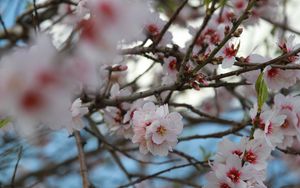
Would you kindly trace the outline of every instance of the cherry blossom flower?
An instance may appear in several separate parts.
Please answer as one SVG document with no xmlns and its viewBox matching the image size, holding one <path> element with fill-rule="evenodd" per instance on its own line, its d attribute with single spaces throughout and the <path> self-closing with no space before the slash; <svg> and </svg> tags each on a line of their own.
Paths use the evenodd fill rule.
<svg viewBox="0 0 300 188">
<path fill-rule="evenodd" d="M 264 139 L 253 139 L 249 140 L 248 138 L 243 138 L 241 141 L 241 145 L 244 145 L 245 147 L 244 153 L 242 157 L 243 161 L 245 161 L 245 165 L 250 165 L 258 171 L 266 169 L 267 165 L 267 159 L 270 157 L 271 153 L 271 147 L 267 145 L 267 144 Z"/>
<path fill-rule="evenodd" d="M 80 20 L 81 20 L 87 15 L 90 13 L 89 9 L 87 8 L 87 4 L 88 0 L 77 0 L 73 2 L 78 4 L 77 5 L 76 7 L 72 7 L 74 6 L 69 4 L 64 4 L 60 6 L 59 5 L 58 13 L 63 16 L 67 14 L 68 16 L 65 17 L 62 22 L 69 25 L 74 25 L 78 24 Z"/>
<path fill-rule="evenodd" d="M 225 163 L 228 157 L 229 157 L 232 155 L 236 155 L 239 157 L 241 157 L 243 154 L 245 150 L 245 146 L 243 144 L 239 144 L 234 142 L 232 142 L 226 138 L 224 138 L 220 143 L 219 141 L 218 147 L 218 151 L 215 156 L 215 162 L 218 163 Z"/>
<path fill-rule="evenodd" d="M 296 83 L 298 75 L 298 72 L 293 70 L 284 70 L 270 66 L 267 66 L 264 70 L 264 79 L 269 89 L 276 91 L 279 90 L 283 88 L 288 88 Z M 251 54 L 246 58 L 245 63 L 264 63 L 270 60 L 271 58 L 262 56 L 257 54 Z M 250 83 L 255 83 L 256 80 L 260 72 L 259 70 L 255 70 L 243 74 L 243 75 L 247 80 Z"/>
<path fill-rule="evenodd" d="M 157 107 L 153 102 L 149 102 L 145 104 L 144 103 L 143 107 L 135 111 L 133 117 L 134 134 L 132 139 L 133 143 L 138 143 L 140 146 L 140 151 L 145 154 L 149 151 L 154 155 L 166 156 L 171 149 L 176 145 L 177 141 L 177 136 L 181 133 L 183 126 L 182 117 L 179 113 L 175 112 L 169 113 L 168 106 L 166 105 Z"/>
<path fill-rule="evenodd" d="M 100 63 L 110 65 L 118 64 L 121 60 L 119 54 L 119 50 L 124 46 L 143 39 L 142 25 L 149 16 L 150 12 L 147 5 L 144 1 L 132 3 L 128 1 L 116 0 L 98 0 L 96 1 L 90 0 L 85 2 L 85 6 L 90 12 L 90 16 L 81 20 L 78 25 L 80 29 L 80 40 L 78 44 L 79 51 L 84 55 L 95 61 L 96 60 Z M 140 15 L 137 20 L 136 15 Z M 140 14 L 142 10 L 145 13 Z"/>
<path fill-rule="evenodd" d="M 264 139 L 250 139 L 244 136 L 239 143 L 235 143 L 225 138 L 218 145 L 218 150 L 215 156 L 215 160 L 211 163 L 212 171 L 207 174 L 206 178 L 208 182 L 204 187 L 210 188 L 217 187 L 215 188 L 250 187 L 266 187 L 263 183 L 266 177 L 265 172 L 267 161 L 271 153 L 271 148 L 266 143 Z"/>
<path fill-rule="evenodd" d="M 296 83 L 297 79 L 296 75 L 297 76 L 295 71 L 291 70 L 283 70 L 278 68 L 274 68 L 270 66 L 267 66 L 264 71 L 264 78 L 269 88 L 273 90 L 277 91 L 283 88 L 288 88 Z"/>
<path fill-rule="evenodd" d="M 133 134 L 131 125 L 129 122 L 123 123 L 124 122 L 123 117 L 124 112 L 119 108 L 113 107 L 106 107 L 104 110 L 104 114 L 103 116 L 104 120 L 108 126 L 111 133 L 115 133 L 118 135 L 124 136 L 127 139 L 131 138 Z"/>
<path fill-rule="evenodd" d="M 164 75 L 168 77 L 175 82 L 177 77 L 178 70 L 177 67 L 178 67 L 177 63 L 177 59 L 175 57 L 171 57 L 171 56 L 169 57 L 164 59 L 163 69 Z"/>
<path fill-rule="evenodd" d="M 207 184 L 203 186 L 205 187 L 203 188 L 231 188 L 230 183 L 226 177 L 227 176 L 223 176 L 220 178 L 216 177 L 216 174 L 213 171 L 209 172 L 206 176 Z"/>
<path fill-rule="evenodd" d="M 164 21 L 160 18 L 158 13 L 154 12 L 144 12 L 146 13 L 143 13 L 147 15 L 143 24 L 144 29 L 145 37 L 149 37 L 150 39 L 154 41 L 157 40 L 158 37 L 166 22 Z M 173 37 L 172 38 L 172 34 L 168 31 L 167 31 L 160 42 L 160 44 L 167 44 L 171 42 Z"/>
<path fill-rule="evenodd" d="M 123 123 L 131 123 L 132 125 L 132 120 L 134 113 L 136 110 L 141 108 L 145 103 L 146 102 L 142 99 L 137 99 L 139 100 L 134 101 L 131 105 L 129 109 L 124 116 L 123 121 Z"/>
<path fill-rule="evenodd" d="M 68 80 L 69 85 L 72 85 L 74 92 L 79 94 L 83 91 L 88 94 L 93 94 L 97 92 L 102 91 L 104 90 L 104 86 L 107 84 L 108 80 L 108 76 L 109 72 L 106 68 L 107 66 L 100 65 L 97 63 L 93 61 L 91 61 L 83 56 L 82 56 L 78 54 L 76 56 L 72 57 L 66 57 L 63 66 L 63 73 Z"/>
<path fill-rule="evenodd" d="M 245 0 L 230 0 L 234 7 L 233 11 L 234 10 L 239 15 L 246 9 L 248 2 Z"/>
<path fill-rule="evenodd" d="M 245 59 L 245 63 L 263 63 L 268 61 L 272 58 L 262 56 L 258 54 L 251 54 L 246 58 Z M 255 71 L 250 71 L 243 74 L 243 76 L 248 82 L 253 84 L 254 83 L 255 83 L 260 73 L 260 70 L 253 70 Z"/>
<path fill-rule="evenodd" d="M 232 156 L 230 155 L 235 155 L 242 159 L 245 163 L 245 165 L 250 165 L 254 168 L 258 170 L 262 170 L 266 168 L 267 162 L 266 164 L 267 159 L 270 155 L 271 151 L 271 149 L 266 143 L 264 139 L 255 139 L 249 140 L 249 138 L 243 137 L 239 143 L 232 142 L 226 138 L 221 141 L 218 145 L 218 151 L 215 156 L 215 163 L 225 163 L 228 157 Z"/>
<path fill-rule="evenodd" d="M 232 67 L 235 61 L 235 56 L 236 56 L 238 51 L 238 47 L 234 47 L 236 46 L 233 44 L 226 44 L 221 50 L 221 51 L 217 54 L 223 58 L 222 64 L 222 68 L 228 68 Z"/>
<path fill-rule="evenodd" d="M 133 132 L 132 131 L 131 123 L 126 119 L 124 119 L 124 116 L 127 110 L 131 108 L 129 103 L 122 103 L 117 107 L 107 107 L 103 110 L 104 112 L 104 120 L 107 124 L 111 132 L 119 135 L 123 135 L 127 139 L 132 137 Z M 118 99 L 119 97 L 128 96 L 132 93 L 131 92 L 129 88 L 120 89 L 119 85 L 118 84 L 114 84 L 111 88 L 110 94 L 110 98 L 113 99 Z"/>
<path fill-rule="evenodd" d="M 253 23 L 257 22 L 257 21 L 259 17 L 271 19 L 275 20 L 277 19 L 276 14 L 277 16 L 276 12 L 278 11 L 278 7 L 279 3 L 278 1 L 268 0 L 263 0 L 258 2 L 257 2 L 254 9 L 252 11 L 252 15 L 248 22 Z"/>
<path fill-rule="evenodd" d="M 299 110 L 299 105 L 298 100 L 299 102 L 299 97 L 287 96 L 285 96 L 281 94 L 277 94 L 274 98 L 274 105 L 276 109 L 279 109 L 279 113 L 287 116 L 287 117 L 281 127 L 282 128 L 282 132 L 286 135 L 294 136 L 300 133 L 299 130 L 298 123 L 298 119 L 297 115 Z"/>
<path fill-rule="evenodd" d="M 214 25 L 218 25 L 223 24 L 224 26 L 224 30 L 225 28 L 230 29 L 232 26 L 232 20 L 236 18 L 236 16 L 232 9 L 228 8 L 229 7 L 224 7 L 223 11 L 218 14 L 214 14 L 212 17 L 212 22 L 213 20 L 212 24 Z M 224 33 L 225 31 L 223 30 L 222 32 Z"/>
<path fill-rule="evenodd" d="M 296 35 L 291 35 L 286 39 L 288 40 L 285 40 L 281 41 L 278 45 L 280 49 L 284 54 L 289 53 L 299 48 L 300 46 L 300 44 L 294 44 L 295 36 Z M 298 60 L 298 54 L 288 57 L 288 61 L 290 62 L 294 62 Z"/>
<path fill-rule="evenodd" d="M 278 110 L 270 109 L 265 105 L 263 109 L 258 118 L 259 119 L 256 118 L 257 110 L 257 105 L 256 105 L 251 109 L 250 114 L 251 117 L 253 122 L 257 127 L 257 128 L 254 133 L 254 138 L 257 139 L 265 139 L 269 146 L 273 148 L 278 144 L 282 143 L 284 137 L 283 134 L 280 129 L 286 118 L 286 116 L 284 115 L 279 115 Z"/>
<path fill-rule="evenodd" d="M 253 179 L 255 175 L 255 171 L 257 174 L 257 171 L 252 168 L 248 166 L 242 166 L 242 161 L 239 157 L 235 155 L 230 155 L 227 159 L 225 164 L 219 163 L 213 165 L 213 171 L 214 171 L 217 178 L 221 180 L 226 180 L 223 187 L 247 187 L 247 180 Z M 263 177 L 257 177 L 259 181 Z"/>
<path fill-rule="evenodd" d="M 197 39 L 195 46 L 195 47 L 193 50 L 193 55 L 197 55 L 200 51 L 206 48 L 206 52 L 208 52 L 212 50 L 215 46 L 219 44 L 224 37 L 225 24 L 222 24 L 214 22 L 209 22 L 206 28 L 205 29 Z M 189 29 L 189 33 L 193 36 L 197 34 L 198 29 L 197 29 L 190 27 Z M 191 43 L 189 42 L 186 44 L 188 45 Z"/>
<path fill-rule="evenodd" d="M 70 132 L 74 131 L 71 129 L 79 130 L 83 128 L 84 127 L 83 122 L 81 118 L 90 111 L 89 110 L 87 107 L 82 106 L 82 102 L 80 98 L 78 98 L 72 103 L 71 108 L 72 120 L 73 124 L 69 127 L 67 127 L 69 132 Z"/>
</svg>

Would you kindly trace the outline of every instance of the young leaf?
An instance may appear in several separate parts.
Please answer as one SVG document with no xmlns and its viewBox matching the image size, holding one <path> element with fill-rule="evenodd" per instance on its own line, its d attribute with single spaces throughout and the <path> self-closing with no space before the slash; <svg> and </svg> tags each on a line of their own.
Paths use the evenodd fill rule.
<svg viewBox="0 0 300 188">
<path fill-rule="evenodd" d="M 261 73 L 258 77 L 257 81 L 256 82 L 255 87 L 257 95 L 258 112 L 260 112 L 263 105 L 266 101 L 268 98 L 268 89 L 263 77 L 263 73 Z"/>
<path fill-rule="evenodd" d="M 0 119 L 0 128 L 2 128 L 7 125 L 10 121 L 10 119 L 8 118 L 4 118 L 6 119 Z"/>
</svg>

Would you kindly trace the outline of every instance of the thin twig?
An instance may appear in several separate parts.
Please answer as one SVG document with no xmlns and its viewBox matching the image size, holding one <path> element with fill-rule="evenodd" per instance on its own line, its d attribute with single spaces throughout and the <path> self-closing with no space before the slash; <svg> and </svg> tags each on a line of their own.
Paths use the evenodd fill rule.
<svg viewBox="0 0 300 188">
<path fill-rule="evenodd" d="M 197 32 L 187 50 L 182 62 L 177 79 L 178 82 L 182 81 L 183 77 L 183 75 L 186 64 L 190 58 L 191 55 L 194 47 L 199 37 L 202 33 L 206 27 L 208 23 L 211 18 L 212 15 L 215 10 L 215 5 L 217 1 L 215 0 L 212 3 L 211 7 L 206 11 L 206 15 L 200 28 Z"/>
<path fill-rule="evenodd" d="M 293 155 L 295 155 L 300 156 L 300 151 L 297 151 L 290 148 L 284 149 L 277 147 L 276 148 L 276 149 L 286 154 Z"/>
<path fill-rule="evenodd" d="M 177 169 L 187 167 L 193 165 L 199 164 L 202 165 L 206 165 L 207 163 L 208 162 L 204 162 L 200 161 L 200 162 L 189 163 L 181 165 L 175 166 L 172 167 L 158 172 L 144 177 L 142 177 L 136 180 L 131 183 L 120 186 L 119 188 L 123 188 L 131 186 L 141 182 L 148 179 L 156 177 L 164 173 Z"/>
<path fill-rule="evenodd" d="M 11 181 L 11 188 L 14 188 L 15 187 L 14 184 L 17 171 L 18 166 L 22 156 L 23 151 L 23 147 L 21 146 L 20 146 L 17 158 L 17 161 L 15 165 L 13 175 Z"/>
<path fill-rule="evenodd" d="M 5 34 L 7 38 L 11 38 L 10 37 L 9 33 L 7 29 L 4 21 L 1 14 L 0 15 L 0 22 Z"/>
<path fill-rule="evenodd" d="M 234 71 L 229 72 L 222 74 L 212 76 L 207 78 L 207 80 L 211 81 L 212 80 L 218 80 L 222 78 L 225 78 L 231 76 L 239 75 L 243 73 L 255 70 L 263 69 L 268 66 L 271 65 L 279 63 L 283 60 L 284 60 L 289 57 L 298 54 L 300 52 L 300 48 L 299 48 L 295 50 L 286 54 L 279 56 L 278 57 L 266 62 L 259 64 L 256 66 L 249 67 L 242 69 L 241 69 Z"/>
<path fill-rule="evenodd" d="M 136 83 L 139 79 L 153 68 L 156 63 L 154 61 L 145 71 L 138 76 L 132 81 L 128 83 L 121 87 L 121 89 L 127 87 Z"/>
<path fill-rule="evenodd" d="M 88 171 L 85 158 L 85 154 L 83 148 L 81 136 L 79 131 L 74 131 L 74 135 L 76 140 L 76 143 L 78 151 L 78 157 L 80 164 L 80 173 L 82 178 L 83 188 L 90 188 L 91 185 L 88 178 Z"/>
<path fill-rule="evenodd" d="M 181 142 L 183 141 L 187 141 L 195 139 L 199 139 L 214 138 L 221 138 L 227 135 L 236 133 L 237 132 L 245 128 L 248 124 L 249 123 L 244 123 L 246 124 L 241 124 L 240 126 L 234 127 L 228 130 L 220 132 L 210 134 L 202 135 L 196 135 L 184 137 L 177 139 Z"/>
<path fill-rule="evenodd" d="M 35 24 L 34 24 L 37 28 L 39 32 L 40 28 L 40 22 L 38 13 L 36 4 L 36 0 L 33 0 L 34 14 L 35 14 L 34 17 L 36 19 L 32 19 L 35 20 Z"/>
<path fill-rule="evenodd" d="M 170 106 L 178 107 L 182 107 L 186 108 L 190 110 L 194 113 L 200 116 L 205 117 L 209 119 L 211 119 L 215 121 L 215 122 L 219 122 L 219 123 L 231 125 L 236 126 L 240 126 L 240 123 L 238 122 L 233 121 L 220 118 L 216 117 L 201 111 L 197 109 L 191 105 L 183 103 L 169 103 Z"/>
<path fill-rule="evenodd" d="M 210 63 L 215 56 L 223 47 L 232 37 L 232 35 L 238 28 L 245 19 L 246 19 L 250 9 L 253 7 L 256 1 L 257 0 L 250 0 L 244 12 L 243 13 L 236 22 L 234 22 L 233 26 L 231 29 L 218 46 L 213 50 L 205 61 L 197 66 L 196 67 L 193 71 L 193 73 L 196 73 L 203 67 L 207 64 Z"/>
</svg>

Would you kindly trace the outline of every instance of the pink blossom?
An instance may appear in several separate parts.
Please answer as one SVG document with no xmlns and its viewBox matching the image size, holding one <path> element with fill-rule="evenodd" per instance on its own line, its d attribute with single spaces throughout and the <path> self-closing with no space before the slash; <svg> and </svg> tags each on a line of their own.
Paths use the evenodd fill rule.
<svg viewBox="0 0 300 188">
<path fill-rule="evenodd" d="M 215 156 L 215 162 L 218 163 L 225 163 L 228 157 L 229 157 L 232 155 L 236 155 L 241 158 L 245 150 L 245 145 L 238 143 L 231 142 L 231 141 L 226 138 L 224 138 L 220 143 L 219 141 L 218 147 L 218 151 Z"/>
<path fill-rule="evenodd" d="M 299 105 L 297 101 L 299 101 L 299 97 L 287 96 L 285 96 L 281 94 L 277 94 L 274 98 L 274 104 L 275 108 L 279 109 L 279 113 L 285 115 L 287 117 L 281 127 L 281 131 L 282 131 L 284 135 L 295 136 L 300 133 L 300 131 L 298 125 L 298 118 L 297 116 L 299 108 Z"/>
<path fill-rule="evenodd" d="M 245 147 L 244 153 L 242 157 L 243 161 L 245 161 L 245 165 L 250 165 L 258 171 L 266 169 L 267 165 L 267 159 L 270 157 L 271 153 L 271 147 L 267 145 L 267 144 L 264 139 L 252 139 L 250 140 L 246 138 L 243 138 L 241 142 L 241 145 L 244 145 Z"/>
<path fill-rule="evenodd" d="M 228 44 L 226 44 L 221 50 L 221 51 L 217 54 L 223 58 L 222 64 L 222 68 L 228 68 L 232 67 L 235 61 L 235 56 L 236 56 L 238 51 L 238 47 L 235 47 L 235 45 L 230 43 Z"/>
<path fill-rule="evenodd" d="M 83 128 L 84 126 L 81 118 L 86 114 L 90 111 L 89 110 L 88 108 L 83 106 L 80 98 L 78 98 L 72 103 L 71 108 L 72 120 L 73 124 L 69 127 L 67 127 L 70 133 L 74 131 L 71 129 L 79 130 Z"/>
<path fill-rule="evenodd" d="M 145 37 L 149 37 L 150 39 L 154 41 L 157 40 L 158 37 L 166 22 L 164 21 L 160 18 L 158 13 L 154 12 L 145 12 L 146 17 L 144 22 L 143 25 L 144 29 Z M 167 31 L 160 42 L 162 45 L 171 43 L 172 41 L 173 36 L 172 35 L 169 31 Z"/>
<path fill-rule="evenodd" d="M 270 59 L 269 57 L 265 57 L 258 54 L 251 54 L 245 59 L 245 63 L 263 63 L 269 61 Z M 246 80 L 250 83 L 255 83 L 260 73 L 260 70 L 253 70 L 255 71 L 250 71 L 243 74 L 243 77 L 247 79 Z"/>
<path fill-rule="evenodd" d="M 241 139 L 240 143 L 235 143 L 230 141 L 226 139 L 219 143 L 218 147 L 218 151 L 215 157 L 215 159 L 212 165 L 212 171 L 207 174 L 206 178 L 209 183 L 203 187 L 212 188 L 217 187 L 215 188 L 249 187 L 253 187 L 254 185 L 265 188 L 263 182 L 265 179 L 265 170 L 267 163 L 267 159 L 270 155 L 271 149 L 266 143 L 264 139 L 256 140 L 257 139 L 248 140 L 250 139 L 245 137 Z"/>
<path fill-rule="evenodd" d="M 178 70 L 177 59 L 175 57 L 171 57 L 171 56 L 169 57 L 164 59 L 163 69 L 165 76 L 169 77 L 169 78 L 175 82 L 177 77 Z"/>
<path fill-rule="evenodd" d="M 254 133 L 254 138 L 257 139 L 265 139 L 269 146 L 273 148 L 278 144 L 282 143 L 283 139 L 283 134 L 280 129 L 286 118 L 286 116 L 284 115 L 279 115 L 278 110 L 270 109 L 266 106 L 265 106 L 260 114 L 258 119 L 256 118 L 257 110 L 257 105 L 256 105 L 251 109 L 250 114 L 251 117 L 253 122 L 257 127 L 257 128 Z"/>
<path fill-rule="evenodd" d="M 140 151 L 145 154 L 149 151 L 154 155 L 166 156 L 171 149 L 177 144 L 177 136 L 181 133 L 183 126 L 182 117 L 179 113 L 175 112 L 169 113 L 168 106 L 166 105 L 156 107 L 153 102 L 149 102 L 144 104 L 142 108 L 135 111 L 133 117 L 134 135 L 132 139 L 133 143 L 140 143 Z"/>
<path fill-rule="evenodd" d="M 125 113 L 129 108 L 130 110 L 130 105 L 131 104 L 123 102 L 125 103 L 121 103 L 118 107 L 106 107 L 104 110 L 104 120 L 108 126 L 111 133 L 116 133 L 116 134 L 124 136 L 126 138 L 131 138 L 133 134 L 133 133 L 130 121 L 127 121 L 128 117 L 125 121 L 124 117 Z M 119 85 L 118 84 L 114 84 L 111 88 L 110 94 L 110 98 L 113 99 L 118 99 L 118 97 L 130 96 L 131 92 L 129 88 L 120 89 Z"/>
<path fill-rule="evenodd" d="M 232 155 L 227 158 L 225 165 L 220 163 L 214 164 L 213 169 L 215 173 L 217 178 L 222 180 L 222 179 L 226 180 L 227 186 L 230 187 L 235 187 L 239 188 L 246 187 L 247 184 L 246 181 L 252 179 L 255 174 L 256 170 L 247 166 L 242 166 L 242 162 L 240 158 L 236 155 Z"/>
<path fill-rule="evenodd" d="M 277 91 L 283 88 L 288 88 L 296 83 L 297 79 L 296 74 L 295 76 L 296 72 L 292 70 L 283 70 L 278 68 L 274 68 L 270 66 L 267 66 L 264 71 L 264 78 L 269 88 L 273 90 Z"/>
</svg>

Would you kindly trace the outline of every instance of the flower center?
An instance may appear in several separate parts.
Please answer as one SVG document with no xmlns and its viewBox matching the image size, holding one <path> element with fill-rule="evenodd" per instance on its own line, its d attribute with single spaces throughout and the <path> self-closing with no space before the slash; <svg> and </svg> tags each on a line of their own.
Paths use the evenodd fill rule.
<svg viewBox="0 0 300 188">
<path fill-rule="evenodd" d="M 242 1 L 238 1 L 235 5 L 237 9 L 242 9 L 244 6 L 244 2 Z"/>
<path fill-rule="evenodd" d="M 250 150 L 248 151 L 246 151 L 244 157 L 243 156 L 244 161 L 246 161 L 253 164 L 254 162 L 255 164 L 257 156 Z"/>
<path fill-rule="evenodd" d="M 279 48 L 285 53 L 289 52 L 288 51 L 287 46 L 285 42 L 284 42 L 280 44 L 279 43 Z"/>
<path fill-rule="evenodd" d="M 156 131 L 158 134 L 162 136 L 165 135 L 166 131 L 167 131 L 165 127 L 161 126 L 159 126 Z"/>
<path fill-rule="evenodd" d="M 95 24 L 93 20 L 91 19 L 87 19 L 89 20 L 82 20 L 79 24 L 80 27 L 82 28 L 81 35 L 82 38 L 92 42 L 95 41 L 96 37 L 95 27 L 94 24 Z"/>
<path fill-rule="evenodd" d="M 53 73 L 55 72 L 48 71 L 45 71 L 41 72 L 37 77 L 39 78 L 37 78 L 39 82 L 41 85 L 42 86 L 49 86 L 57 84 L 59 82 L 58 77 Z"/>
<path fill-rule="evenodd" d="M 44 102 L 44 100 L 41 93 L 37 91 L 33 90 L 30 90 L 25 93 L 21 99 L 21 106 L 24 110 L 29 111 L 33 111 L 37 110 L 43 106 Z"/>
<path fill-rule="evenodd" d="M 229 46 L 231 47 L 226 47 L 224 53 L 226 57 L 234 57 L 236 55 L 237 51 L 238 50 L 234 49 L 234 45 Z"/>
<path fill-rule="evenodd" d="M 168 64 L 170 65 L 168 65 L 170 70 L 176 70 L 177 61 L 174 59 Z"/>
<path fill-rule="evenodd" d="M 99 5 L 98 9 L 100 13 L 101 13 L 107 18 L 111 21 L 114 21 L 116 18 L 114 7 L 108 2 L 103 2 L 100 4 Z"/>
<path fill-rule="evenodd" d="M 293 109 L 292 105 L 282 105 L 281 108 L 282 110 L 286 109 L 292 111 L 293 111 Z"/>
<path fill-rule="evenodd" d="M 266 133 L 267 134 L 271 134 L 273 130 L 273 127 L 271 122 L 268 127 L 268 129 Z"/>
<path fill-rule="evenodd" d="M 237 183 L 239 182 L 241 174 L 242 173 L 235 168 L 231 168 L 227 173 L 227 176 L 232 182 Z"/>
<path fill-rule="evenodd" d="M 121 111 L 118 111 L 115 116 L 114 118 L 115 122 L 120 123 L 122 122 L 122 116 Z"/>
<path fill-rule="evenodd" d="M 221 185 L 220 183 L 220 188 L 231 188 L 228 184 L 224 183 L 222 183 Z"/>
<path fill-rule="evenodd" d="M 284 122 L 281 126 L 281 128 L 285 129 L 289 127 L 289 122 L 286 118 Z"/>
<path fill-rule="evenodd" d="M 147 26 L 147 30 L 149 33 L 150 34 L 153 36 L 155 36 L 159 34 L 159 30 L 157 26 L 154 24 L 150 24 Z"/>
<path fill-rule="evenodd" d="M 272 78 L 278 75 L 279 72 L 278 69 L 274 68 L 271 68 L 270 71 L 269 69 L 267 73 L 268 77 Z"/>
</svg>

